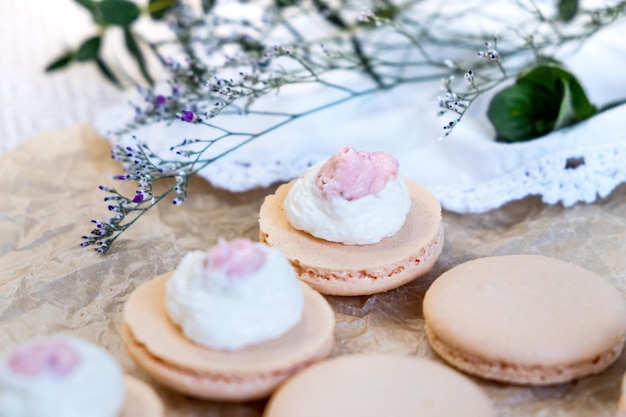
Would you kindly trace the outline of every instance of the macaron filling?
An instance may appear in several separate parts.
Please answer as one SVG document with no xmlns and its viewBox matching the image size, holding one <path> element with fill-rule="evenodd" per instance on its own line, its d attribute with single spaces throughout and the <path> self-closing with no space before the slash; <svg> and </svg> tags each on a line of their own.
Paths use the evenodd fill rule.
<svg viewBox="0 0 626 417">
<path fill-rule="evenodd" d="M 317 238 L 349 245 L 373 244 L 393 235 L 402 228 L 411 207 L 411 198 L 405 183 L 398 175 L 398 161 L 391 156 L 381 152 L 367 152 L 357 151 L 351 147 L 345 147 L 330 158 L 311 167 L 293 185 L 286 196 L 283 206 L 289 222 L 294 228 L 304 231 Z"/>
<path fill-rule="evenodd" d="M 279 250 L 247 239 L 236 239 L 230 242 L 222 240 L 207 252 L 195 251 L 188 253 L 183 259 L 166 286 L 165 308 L 172 321 L 180 327 L 185 337 L 200 345 L 222 350 L 236 350 L 277 338 L 286 333 L 299 322 L 303 312 L 304 300 L 301 285 L 291 264 Z"/>
<path fill-rule="evenodd" d="M 54 336 L 29 341 L 10 350 L 0 358 L 0 417 L 117 417 L 121 413 L 124 399 L 124 382 L 122 372 L 116 361 L 102 348 L 72 337 L 62 336 Z"/>
</svg>

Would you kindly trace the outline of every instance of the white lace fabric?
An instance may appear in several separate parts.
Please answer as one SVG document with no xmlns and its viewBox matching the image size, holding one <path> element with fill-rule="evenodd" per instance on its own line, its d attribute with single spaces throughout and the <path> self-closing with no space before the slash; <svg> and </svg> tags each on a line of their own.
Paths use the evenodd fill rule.
<svg viewBox="0 0 626 417">
<path fill-rule="evenodd" d="M 565 206 L 570 206 L 578 202 L 592 203 L 599 197 L 606 197 L 617 186 L 626 180 L 626 135 L 622 128 L 626 114 L 626 105 L 595 117 L 574 127 L 550 134 L 543 138 L 517 145 L 499 144 L 494 143 L 481 149 L 484 156 L 481 160 L 488 161 L 490 155 L 497 155 L 499 148 L 504 147 L 503 151 L 510 160 L 519 159 L 508 170 L 494 171 L 491 175 L 477 178 L 472 185 L 432 184 L 430 189 L 440 200 L 445 208 L 458 212 L 483 212 L 529 195 L 539 195 L 545 203 L 552 204 L 561 203 Z"/>
</svg>

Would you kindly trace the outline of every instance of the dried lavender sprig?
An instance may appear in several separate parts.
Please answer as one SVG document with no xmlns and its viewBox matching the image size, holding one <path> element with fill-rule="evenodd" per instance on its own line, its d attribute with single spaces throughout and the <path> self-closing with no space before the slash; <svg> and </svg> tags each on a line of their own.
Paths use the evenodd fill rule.
<svg viewBox="0 0 626 417">
<path fill-rule="evenodd" d="M 117 204 L 109 204 L 109 210 L 118 213 L 115 217 L 106 221 L 98 221 L 102 226 L 92 230 L 91 236 L 84 236 L 81 246 L 98 245 L 96 252 L 105 254 L 117 238 L 155 205 L 174 191 L 178 196 L 171 202 L 177 206 L 185 201 L 189 179 L 205 167 L 248 143 L 300 118 L 313 114 L 356 98 L 375 93 L 379 87 L 374 87 L 370 89 L 357 92 L 348 90 L 349 94 L 343 97 L 299 113 L 270 113 L 275 116 L 280 114 L 285 119 L 257 132 L 242 132 L 227 131 L 204 120 L 190 118 L 189 123 L 202 124 L 222 131 L 221 135 L 213 139 L 189 139 L 171 147 L 181 156 L 190 157 L 187 161 L 166 160 L 152 153 L 146 143 L 138 143 L 136 147 L 116 147 L 112 154 L 114 158 L 122 163 L 127 173 L 114 177 L 119 180 L 137 180 L 139 186 L 133 199 L 122 195 L 116 190 L 103 186 L 99 188 L 111 194 L 105 199 L 114 199 Z M 242 141 L 211 157 L 202 158 L 209 148 L 218 142 L 231 137 L 244 137 Z M 155 183 L 167 178 L 175 178 L 176 184 L 159 195 L 152 195 L 152 190 Z M 192 151 L 184 148 L 197 143 L 204 144 L 203 149 Z M 131 219 L 127 221 L 127 215 L 133 215 Z"/>
<path fill-rule="evenodd" d="M 113 159 L 119 161 L 124 168 L 125 174 L 116 175 L 114 179 L 120 181 L 136 181 L 137 187 L 134 195 L 130 197 L 123 195 L 116 189 L 101 184 L 98 188 L 108 194 L 104 199 L 110 212 L 115 213 L 108 220 L 91 220 L 96 226 L 89 235 L 82 236 L 81 247 L 96 245 L 96 253 L 106 253 L 117 238 L 132 225 L 152 207 L 174 191 L 180 195 L 174 201 L 183 200 L 186 195 L 187 175 L 184 164 L 177 161 L 167 161 L 154 154 L 145 143 L 136 141 L 136 146 L 115 146 L 111 154 Z M 153 189 L 155 183 L 170 178 L 176 179 L 176 184 L 160 194 L 154 196 Z"/>
<path fill-rule="evenodd" d="M 473 69 L 464 73 L 464 78 L 469 90 L 463 91 L 455 91 L 452 87 L 454 79 L 453 75 L 442 79 L 442 84 L 441 89 L 445 92 L 443 96 L 437 96 L 439 110 L 439 115 L 450 113 L 454 113 L 456 117 L 443 126 L 444 134 L 438 138 L 441 140 L 450 135 L 462 120 L 467 111 L 476 99 L 486 92 L 499 85 L 510 77 L 503 66 L 501 60 L 501 56 L 497 48 L 497 38 L 494 38 L 493 42 L 485 42 L 486 50 L 481 50 L 477 52 L 477 56 L 486 60 L 494 64 L 500 71 L 502 75 L 498 78 L 489 78 L 478 81 L 477 77 Z M 454 64 L 450 62 L 449 65 L 454 67 Z"/>
</svg>

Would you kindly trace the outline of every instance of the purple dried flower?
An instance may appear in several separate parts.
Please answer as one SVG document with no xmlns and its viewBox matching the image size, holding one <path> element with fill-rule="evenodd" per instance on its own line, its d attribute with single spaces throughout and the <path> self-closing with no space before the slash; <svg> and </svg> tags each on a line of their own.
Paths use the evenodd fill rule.
<svg viewBox="0 0 626 417">
<path fill-rule="evenodd" d="M 154 100 L 154 104 L 157 106 L 159 106 L 165 104 L 167 100 L 165 96 L 161 95 L 157 95 Z"/>
<path fill-rule="evenodd" d="M 141 203 L 144 199 L 144 197 L 143 193 L 139 192 L 137 192 L 132 201 L 137 204 Z"/>
<path fill-rule="evenodd" d="M 181 120 L 182 120 L 186 122 L 193 122 L 196 117 L 196 116 L 193 112 L 188 110 L 184 110 L 182 113 L 182 115 Z"/>
</svg>

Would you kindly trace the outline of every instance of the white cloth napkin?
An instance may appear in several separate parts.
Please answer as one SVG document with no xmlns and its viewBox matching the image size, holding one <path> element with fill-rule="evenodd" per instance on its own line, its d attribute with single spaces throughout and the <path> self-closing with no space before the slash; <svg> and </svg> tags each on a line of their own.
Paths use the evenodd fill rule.
<svg viewBox="0 0 626 417">
<path fill-rule="evenodd" d="M 402 174 L 429 188 L 447 209 L 458 212 L 483 212 L 528 195 L 540 195 L 545 203 L 571 205 L 577 202 L 592 202 L 607 195 L 619 184 L 626 180 L 626 135 L 623 128 L 626 117 L 626 105 L 614 108 L 577 125 L 525 143 L 501 144 L 493 140 L 494 132 L 485 116 L 488 97 L 480 99 L 448 138 L 439 141 L 443 126 L 450 118 L 438 117 L 436 99 L 441 93 L 438 82 L 407 85 L 382 93 L 363 97 L 295 121 L 238 149 L 206 167 L 199 174 L 218 187 L 233 191 L 242 191 L 298 177 L 310 165 L 333 154 L 347 144 L 361 150 L 381 150 L 398 157 Z M 578 78 L 594 104 L 601 105 L 626 97 L 626 79 L 624 75 L 626 22 L 622 21 L 594 38 L 574 53 L 565 57 L 565 64 Z M 170 125 L 155 125 L 144 127 L 133 133 L 142 140 L 146 140 L 159 155 L 174 155 L 168 148 L 186 138 L 204 137 L 208 134 L 202 127 L 176 121 Z M 308 100 L 323 99 L 326 91 L 307 86 L 311 91 L 284 91 L 272 100 L 277 107 L 290 108 Z M 105 136 L 130 114 L 128 106 L 122 106 L 102 114 L 95 125 Z M 252 132 L 257 122 L 253 117 L 236 116 L 235 125 Z M 121 142 L 133 142 L 127 135 Z"/>
</svg>

